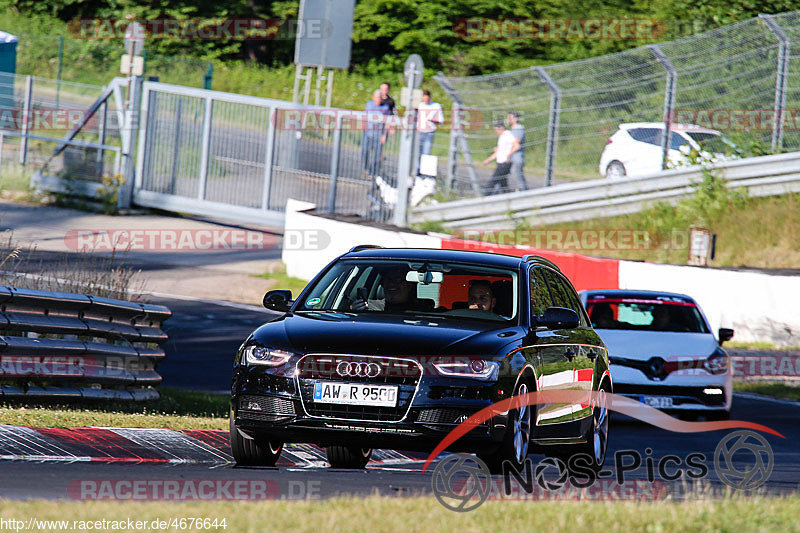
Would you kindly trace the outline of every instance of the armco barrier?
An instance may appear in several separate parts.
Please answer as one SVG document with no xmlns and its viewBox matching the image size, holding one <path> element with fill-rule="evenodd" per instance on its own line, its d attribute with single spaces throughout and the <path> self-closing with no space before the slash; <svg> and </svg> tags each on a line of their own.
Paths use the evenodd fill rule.
<svg viewBox="0 0 800 533">
<path fill-rule="evenodd" d="M 157 362 L 165 356 L 160 346 L 168 339 L 160 325 L 172 315 L 168 307 L 148 305 L 81 294 L 49 292 L 0 286 L 0 396 L 61 397 L 135 400 L 157 399 L 159 395 L 153 387 L 162 381 L 156 370 Z"/>
<path fill-rule="evenodd" d="M 550 187 L 421 206 L 414 209 L 409 218 L 409 223 L 440 222 L 449 228 L 488 229 L 513 229 L 519 221 L 525 220 L 534 224 L 544 221 L 548 224 L 622 215 L 637 212 L 659 201 L 674 203 L 691 194 L 704 177 L 702 166 L 691 166 L 640 176 L 615 179 L 610 178 L 563 184 Z M 743 187 L 754 197 L 800 192 L 800 151 L 721 162 L 713 167 L 727 182 L 727 187 Z"/>
</svg>

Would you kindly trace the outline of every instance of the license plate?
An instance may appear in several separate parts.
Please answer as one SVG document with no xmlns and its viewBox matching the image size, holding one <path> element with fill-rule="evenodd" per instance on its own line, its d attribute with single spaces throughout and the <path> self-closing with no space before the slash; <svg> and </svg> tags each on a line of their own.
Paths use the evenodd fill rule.
<svg viewBox="0 0 800 533">
<path fill-rule="evenodd" d="M 396 407 L 398 398 L 398 387 L 391 385 L 378 385 L 349 383 L 319 382 L 314 383 L 314 391 L 313 400 L 318 403 L 340 404 L 385 407 Z"/>
<path fill-rule="evenodd" d="M 640 402 L 652 407 L 659 409 L 669 408 L 673 408 L 673 398 L 669 397 L 649 396 L 640 396 Z"/>
</svg>

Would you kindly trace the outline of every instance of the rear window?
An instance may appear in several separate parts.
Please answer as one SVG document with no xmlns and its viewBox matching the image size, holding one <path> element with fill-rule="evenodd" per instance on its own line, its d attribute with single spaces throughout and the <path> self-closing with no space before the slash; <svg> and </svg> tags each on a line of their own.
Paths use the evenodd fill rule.
<svg viewBox="0 0 800 533">
<path fill-rule="evenodd" d="M 587 310 L 593 327 L 600 329 L 659 331 L 701 333 L 709 333 L 708 328 L 696 304 L 679 299 L 613 298 L 595 297 L 587 301 Z"/>
</svg>

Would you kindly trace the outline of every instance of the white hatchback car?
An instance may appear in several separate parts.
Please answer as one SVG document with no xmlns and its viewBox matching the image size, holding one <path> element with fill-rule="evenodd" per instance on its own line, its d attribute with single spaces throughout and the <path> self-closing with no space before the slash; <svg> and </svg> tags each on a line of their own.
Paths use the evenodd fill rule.
<svg viewBox="0 0 800 533">
<path fill-rule="evenodd" d="M 732 372 L 728 356 L 720 344 L 733 337 L 733 329 L 720 328 L 717 339 L 711 331 L 707 319 L 695 301 L 687 295 L 663 292 L 623 290 L 592 290 L 579 293 L 593 325 L 609 350 L 611 372 L 614 377 L 614 392 L 633 398 L 659 409 L 718 420 L 729 418 L 732 396 Z"/>
<path fill-rule="evenodd" d="M 628 123 L 620 124 L 618 129 L 609 139 L 601 156 L 599 167 L 600 173 L 608 178 L 617 178 L 627 176 L 635 176 L 662 171 L 662 142 L 664 126 L 661 122 L 651 123 Z M 693 148 L 712 161 L 736 158 L 736 147 L 718 131 L 693 125 L 673 124 L 670 133 L 670 142 L 668 152 L 668 162 L 674 166 L 688 163 L 687 153 Z"/>
</svg>

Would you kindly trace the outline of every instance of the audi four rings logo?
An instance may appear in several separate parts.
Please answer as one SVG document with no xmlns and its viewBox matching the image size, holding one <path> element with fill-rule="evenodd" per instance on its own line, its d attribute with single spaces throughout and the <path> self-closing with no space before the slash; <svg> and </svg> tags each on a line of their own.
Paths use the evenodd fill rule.
<svg viewBox="0 0 800 533">
<path fill-rule="evenodd" d="M 381 371 L 381 366 L 376 363 L 354 362 L 340 361 L 336 368 L 337 373 L 341 376 L 346 377 L 368 377 L 373 378 L 378 376 Z"/>
</svg>

